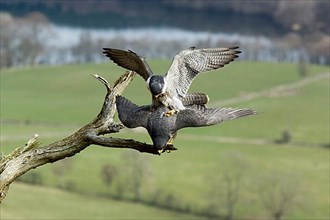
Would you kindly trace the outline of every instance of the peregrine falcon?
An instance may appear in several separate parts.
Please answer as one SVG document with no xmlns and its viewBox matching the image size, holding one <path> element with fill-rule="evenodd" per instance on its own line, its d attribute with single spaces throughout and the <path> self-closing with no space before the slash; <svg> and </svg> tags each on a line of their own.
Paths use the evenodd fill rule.
<svg viewBox="0 0 330 220">
<path fill-rule="evenodd" d="M 170 111 L 165 112 L 166 117 L 186 108 L 182 101 L 184 99 L 193 80 L 200 72 L 204 72 L 220 68 L 234 60 L 241 52 L 237 50 L 239 47 L 219 48 L 214 48 L 196 49 L 195 47 L 191 47 L 178 53 L 174 58 L 170 67 L 165 76 L 155 75 L 148 64 L 145 59 L 134 52 L 130 50 L 126 51 L 117 49 L 107 48 L 103 48 L 103 53 L 118 65 L 129 70 L 134 71 L 144 78 L 151 93 L 153 98 L 152 105 L 153 109 L 157 109 L 157 107 L 162 105 L 169 108 Z"/>
<path fill-rule="evenodd" d="M 119 118 L 124 125 L 129 128 L 143 127 L 146 128 L 153 142 L 154 147 L 158 150 L 159 153 L 162 153 L 168 145 L 172 145 L 172 142 L 176 135 L 176 132 L 181 129 L 187 127 L 200 127 L 218 124 L 224 121 L 231 120 L 241 117 L 255 114 L 257 113 L 253 110 L 245 108 L 241 109 L 229 108 L 207 108 L 201 105 L 189 105 L 189 106 L 170 117 L 165 117 L 164 114 L 168 109 L 164 106 L 159 106 L 155 111 L 150 111 L 150 105 L 138 106 L 122 96 L 116 96 L 116 104 Z"/>
</svg>

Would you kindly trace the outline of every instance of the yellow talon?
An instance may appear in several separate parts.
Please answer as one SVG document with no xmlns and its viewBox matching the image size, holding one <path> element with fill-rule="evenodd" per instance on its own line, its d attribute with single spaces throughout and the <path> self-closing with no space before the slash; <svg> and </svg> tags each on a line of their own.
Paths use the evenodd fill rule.
<svg viewBox="0 0 330 220">
<path fill-rule="evenodd" d="M 164 116 L 169 117 L 177 113 L 178 111 L 174 109 L 170 110 L 169 111 L 164 113 Z"/>
</svg>

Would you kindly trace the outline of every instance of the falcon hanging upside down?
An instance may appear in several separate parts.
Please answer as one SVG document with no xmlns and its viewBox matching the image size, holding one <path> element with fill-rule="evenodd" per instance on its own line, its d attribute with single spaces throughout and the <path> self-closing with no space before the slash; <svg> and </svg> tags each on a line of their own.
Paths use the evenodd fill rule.
<svg viewBox="0 0 330 220">
<path fill-rule="evenodd" d="M 146 128 L 153 142 L 154 147 L 158 150 L 159 154 L 165 151 L 167 146 L 172 145 L 172 142 L 175 137 L 178 130 L 187 127 L 200 127 L 218 124 L 224 121 L 233 120 L 233 119 L 255 114 L 257 113 L 253 110 L 245 108 L 241 109 L 229 108 L 207 108 L 201 105 L 188 105 L 182 110 L 170 117 L 164 117 L 164 113 L 168 110 L 166 106 L 161 106 L 153 111 L 150 111 L 150 105 L 138 106 L 125 98 L 121 96 L 116 96 L 116 104 L 119 118 L 124 125 L 129 128 L 143 127 Z"/>
</svg>

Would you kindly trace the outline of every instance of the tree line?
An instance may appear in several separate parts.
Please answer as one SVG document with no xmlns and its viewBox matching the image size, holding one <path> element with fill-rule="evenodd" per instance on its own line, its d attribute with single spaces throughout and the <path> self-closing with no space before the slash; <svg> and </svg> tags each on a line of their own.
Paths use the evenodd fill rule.
<svg viewBox="0 0 330 220">
<path fill-rule="evenodd" d="M 0 34 L 1 56 L 0 68 L 8 68 L 16 66 L 27 66 L 43 64 L 65 64 L 74 63 L 105 62 L 105 59 L 100 49 L 106 46 L 110 46 L 114 48 L 131 49 L 136 51 L 147 58 L 165 58 L 170 59 L 180 50 L 192 46 L 191 43 L 183 39 L 174 38 L 162 39 L 154 39 L 147 34 L 138 37 L 125 36 L 119 35 L 107 39 L 94 37 L 94 33 L 91 29 L 81 32 L 78 42 L 70 46 L 62 47 L 51 46 L 46 43 L 56 37 L 56 33 L 53 28 L 47 17 L 40 13 L 35 12 L 19 18 L 6 13 L 0 13 L 0 22 L 1 30 Z M 243 52 L 240 58 L 242 60 L 305 63 L 330 64 L 330 55 L 328 49 L 330 37 L 321 33 L 305 36 L 301 34 L 299 29 L 292 31 L 280 38 L 266 41 L 261 37 L 248 38 L 225 38 L 209 33 L 209 37 L 198 39 L 194 42 L 194 46 L 201 47 L 211 47 L 238 45 L 242 48 Z M 147 41 L 146 39 L 147 35 L 149 36 Z"/>
</svg>

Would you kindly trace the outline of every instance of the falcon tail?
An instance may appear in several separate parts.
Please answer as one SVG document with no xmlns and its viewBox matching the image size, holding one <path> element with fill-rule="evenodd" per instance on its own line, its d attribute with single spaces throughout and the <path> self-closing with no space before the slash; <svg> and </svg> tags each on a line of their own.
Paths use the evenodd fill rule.
<svg viewBox="0 0 330 220">
<path fill-rule="evenodd" d="M 209 102 L 209 98 L 208 95 L 201 93 L 189 93 L 181 100 L 184 106 L 197 105 L 204 105 L 208 103 Z"/>
</svg>

